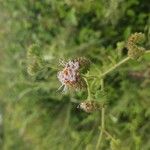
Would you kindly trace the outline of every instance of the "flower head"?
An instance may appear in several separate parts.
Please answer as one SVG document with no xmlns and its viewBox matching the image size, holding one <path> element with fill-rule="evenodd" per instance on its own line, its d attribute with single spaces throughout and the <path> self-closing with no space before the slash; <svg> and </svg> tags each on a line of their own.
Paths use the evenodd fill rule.
<svg viewBox="0 0 150 150">
<path fill-rule="evenodd" d="M 77 59 L 73 60 L 69 60 L 69 61 L 65 63 L 63 60 L 61 63 L 61 65 L 64 67 L 63 70 L 59 71 L 57 75 L 58 78 L 62 85 L 61 85 L 59 89 L 63 87 L 63 91 L 65 92 L 70 87 L 76 89 L 82 89 L 80 88 L 84 87 L 84 81 L 81 76 L 79 71 L 81 66 L 80 63 L 81 62 Z"/>
<path fill-rule="evenodd" d="M 91 113 L 102 108 L 103 106 L 99 103 L 95 101 L 92 101 L 86 100 L 82 102 L 76 107 L 83 110 L 84 111 L 88 113 Z"/>
<path fill-rule="evenodd" d="M 143 43 L 145 39 L 145 35 L 142 33 L 135 33 L 131 35 L 128 39 L 126 47 L 127 47 L 128 51 L 128 56 L 133 59 L 137 59 L 144 54 L 145 49 L 142 47 L 138 45 L 142 43 Z"/>
</svg>

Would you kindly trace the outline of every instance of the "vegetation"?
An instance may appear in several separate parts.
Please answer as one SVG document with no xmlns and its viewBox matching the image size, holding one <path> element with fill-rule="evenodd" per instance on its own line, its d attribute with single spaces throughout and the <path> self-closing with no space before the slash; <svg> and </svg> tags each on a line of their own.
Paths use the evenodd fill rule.
<svg viewBox="0 0 150 150">
<path fill-rule="evenodd" d="M 0 149 L 9 150 L 91 150 L 105 150 L 109 149 L 114 150 L 146 150 L 150 149 L 149 138 L 150 114 L 149 103 L 150 93 L 150 25 L 149 4 L 149 0 L 112 0 L 108 1 L 104 0 L 36 0 L 0 0 L 0 7 L 1 11 L 0 18 L 0 114 Z M 58 89 L 63 82 L 58 77 L 58 73 L 64 69 L 69 60 L 74 62 L 78 61 L 81 67 L 75 71 L 78 75 L 79 82 L 75 85 L 70 82 L 68 89 L 65 93 Z"/>
</svg>

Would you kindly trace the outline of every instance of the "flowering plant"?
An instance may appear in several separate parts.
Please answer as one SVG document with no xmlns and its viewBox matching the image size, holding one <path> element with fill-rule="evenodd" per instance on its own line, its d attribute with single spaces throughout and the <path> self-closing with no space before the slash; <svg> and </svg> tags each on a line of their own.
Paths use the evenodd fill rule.
<svg viewBox="0 0 150 150">
<path fill-rule="evenodd" d="M 57 89 L 59 90 L 63 89 L 63 93 L 67 93 L 71 89 L 77 91 L 77 92 L 82 89 L 87 89 L 87 99 L 78 104 L 77 108 L 81 109 L 87 113 L 92 113 L 96 111 L 101 111 L 101 116 L 100 133 L 97 141 L 96 150 L 100 149 L 102 138 L 104 134 L 110 138 L 111 140 L 112 147 L 115 146 L 120 147 L 120 143 L 119 139 L 115 138 L 106 130 L 105 125 L 105 113 L 107 97 L 105 98 L 104 102 L 97 100 L 93 95 L 95 94 L 92 94 L 90 86 L 91 86 L 91 82 L 89 81 L 93 80 L 92 85 L 96 87 L 98 84 L 98 88 L 97 90 L 98 92 L 99 88 L 102 95 L 107 95 L 104 85 L 107 75 L 109 74 L 124 64 L 133 59 L 137 60 L 138 59 L 144 55 L 144 53 L 149 53 L 150 51 L 148 50 L 144 50 L 146 49 L 141 46 L 138 45 L 143 42 L 145 38 L 144 34 L 140 33 L 135 33 L 130 36 L 127 41 L 125 45 L 128 51 L 128 56 L 116 63 L 112 66 L 106 70 L 100 71 L 99 70 L 97 66 L 95 66 L 97 71 L 98 72 L 94 75 L 93 76 L 91 69 L 90 71 L 90 66 L 91 62 L 88 59 L 84 58 L 78 58 L 66 61 L 62 60 L 58 63 L 61 68 L 57 73 L 57 77 L 61 84 L 61 86 Z M 28 58 L 28 73 L 33 76 L 35 74 L 40 70 L 42 70 L 44 63 L 40 57 L 36 52 L 35 47 L 36 46 L 34 46 L 29 49 L 27 56 Z"/>
<path fill-rule="evenodd" d="M 126 43 L 126 46 L 128 50 L 128 56 L 110 68 L 99 75 L 91 76 L 89 73 L 82 78 L 82 77 L 80 74 L 80 61 L 76 59 L 77 60 L 70 60 L 67 62 L 66 63 L 62 62 L 61 65 L 64 67 L 62 71 L 59 71 L 57 76 L 62 85 L 59 89 L 62 87 L 64 87 L 63 91 L 65 91 L 66 92 L 69 87 L 74 87 L 72 88 L 77 89 L 83 87 L 85 87 L 85 82 L 86 84 L 88 96 L 86 100 L 80 103 L 77 107 L 88 113 L 91 113 L 98 110 L 101 110 L 101 131 L 97 142 L 96 149 L 97 150 L 101 147 L 100 146 L 102 140 L 103 134 L 106 134 L 112 141 L 112 147 L 120 147 L 120 141 L 112 136 L 109 132 L 106 131 L 105 126 L 105 103 L 101 104 L 97 102 L 92 100 L 91 94 L 89 86 L 88 79 L 89 78 L 97 79 L 97 82 L 100 81 L 101 91 L 104 92 L 104 80 L 106 76 L 117 68 L 131 59 L 136 59 L 140 58 L 143 54 L 148 52 L 150 51 L 146 51 L 145 48 L 141 47 L 138 45 L 136 44 L 142 43 L 145 39 L 145 38 L 144 34 L 140 33 L 133 33 L 128 39 Z M 84 64 L 83 67 L 86 67 Z"/>
</svg>

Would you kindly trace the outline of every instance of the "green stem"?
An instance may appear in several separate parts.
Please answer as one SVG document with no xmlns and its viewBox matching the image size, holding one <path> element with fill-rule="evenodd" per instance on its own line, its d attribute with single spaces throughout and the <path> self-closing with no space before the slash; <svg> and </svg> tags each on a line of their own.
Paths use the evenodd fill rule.
<svg viewBox="0 0 150 150">
<path fill-rule="evenodd" d="M 95 76 L 91 75 L 85 77 L 90 78 L 99 78 L 99 79 L 103 78 L 108 74 L 114 70 L 119 67 L 123 64 L 127 62 L 129 59 L 130 61 L 130 57 L 127 57 L 125 58 L 110 68 L 105 72 L 103 73 L 99 76 Z M 147 53 L 149 52 L 148 50 Z"/>
<path fill-rule="evenodd" d="M 113 141 L 117 144 L 116 140 L 115 139 L 110 133 L 105 130 L 104 129 L 104 133 Z"/>
<path fill-rule="evenodd" d="M 86 78 L 84 78 L 85 82 L 86 82 L 88 95 L 87 100 L 91 100 L 91 94 L 89 84 Z"/>
<path fill-rule="evenodd" d="M 99 150 L 99 148 L 101 144 L 102 139 L 104 131 L 105 131 L 105 108 L 103 107 L 101 111 L 101 131 L 97 142 L 96 149 L 97 150 Z"/>
<path fill-rule="evenodd" d="M 126 58 L 122 60 L 112 67 L 102 74 L 101 73 L 101 77 L 104 77 L 111 72 L 120 66 L 125 63 L 129 60 L 130 60 L 130 57 L 126 57 Z"/>
<path fill-rule="evenodd" d="M 130 60 L 130 57 L 127 57 L 125 58 L 119 62 L 115 65 L 110 68 L 105 72 L 100 75 L 100 77 L 96 76 L 87 76 L 87 78 L 100 78 L 104 77 L 111 72 L 122 65 L 123 64 Z M 146 54 L 150 53 L 150 50 L 146 50 L 145 52 Z"/>
<path fill-rule="evenodd" d="M 101 91 L 104 91 L 104 79 L 101 79 Z"/>
<path fill-rule="evenodd" d="M 105 125 L 105 108 L 103 106 L 102 111 L 102 129 L 104 129 Z"/>
<path fill-rule="evenodd" d="M 122 65 L 123 64 L 130 60 L 130 57 L 127 57 L 125 58 L 112 67 L 102 74 L 101 73 L 101 77 L 104 77 L 111 72 Z M 147 53 L 145 54 L 150 53 L 150 50 L 146 50 L 145 53 Z"/>
<path fill-rule="evenodd" d="M 83 77 L 88 78 L 90 79 L 91 77 L 91 79 L 96 78 L 100 79 L 99 78 L 98 76 L 90 75 L 86 75 L 82 74 Z"/>
</svg>

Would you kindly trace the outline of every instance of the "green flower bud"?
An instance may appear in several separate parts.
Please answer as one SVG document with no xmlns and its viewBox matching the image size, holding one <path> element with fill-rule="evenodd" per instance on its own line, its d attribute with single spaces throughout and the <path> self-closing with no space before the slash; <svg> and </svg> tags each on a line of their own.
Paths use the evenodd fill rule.
<svg viewBox="0 0 150 150">
<path fill-rule="evenodd" d="M 130 47 L 128 49 L 128 56 L 133 59 L 137 59 L 144 54 L 145 50 L 143 47 L 140 47 L 136 45 L 130 45 Z"/>
<path fill-rule="evenodd" d="M 137 59 L 144 54 L 145 49 L 142 47 L 138 46 L 138 44 L 140 44 L 144 42 L 145 38 L 144 34 L 142 33 L 135 33 L 133 34 L 129 37 L 127 42 L 127 46 L 126 46 L 128 50 L 128 56 L 133 59 Z"/>
<path fill-rule="evenodd" d="M 135 33 L 131 35 L 128 39 L 128 43 L 132 43 L 137 44 L 143 43 L 145 40 L 145 35 L 142 33 Z"/>
</svg>

